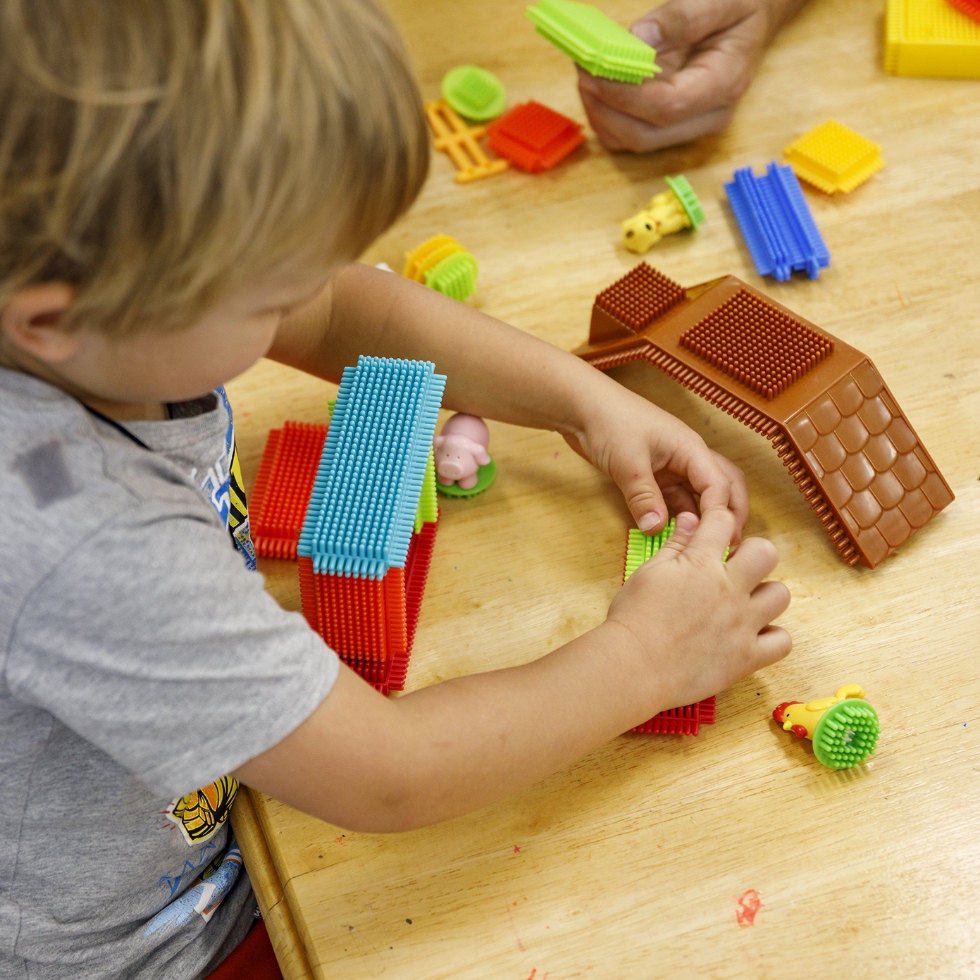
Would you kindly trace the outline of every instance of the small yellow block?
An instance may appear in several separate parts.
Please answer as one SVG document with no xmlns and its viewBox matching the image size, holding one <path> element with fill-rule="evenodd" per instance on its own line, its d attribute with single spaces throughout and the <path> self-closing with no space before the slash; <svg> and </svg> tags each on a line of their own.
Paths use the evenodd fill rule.
<svg viewBox="0 0 980 980">
<path fill-rule="evenodd" d="M 851 191 L 883 166 L 879 145 L 834 120 L 829 120 L 810 131 L 786 147 L 783 152 L 797 176 L 828 194 Z"/>
<path fill-rule="evenodd" d="M 433 268 L 444 259 L 454 253 L 464 251 L 463 247 L 452 237 L 444 234 L 439 234 L 422 243 L 410 252 L 406 253 L 406 264 L 403 272 L 403 276 L 425 284 L 425 273 Z"/>
<path fill-rule="evenodd" d="M 885 23 L 885 70 L 890 73 L 907 76 L 980 78 L 980 24 L 954 8 L 944 0 L 887 0 Z"/>
</svg>

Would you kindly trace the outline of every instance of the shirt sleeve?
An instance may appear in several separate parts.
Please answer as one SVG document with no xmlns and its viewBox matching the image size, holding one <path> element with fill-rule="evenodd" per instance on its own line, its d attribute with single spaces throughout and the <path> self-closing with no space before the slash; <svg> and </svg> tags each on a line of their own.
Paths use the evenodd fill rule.
<svg viewBox="0 0 980 980">
<path fill-rule="evenodd" d="M 31 594 L 18 616 L 7 662 L 7 681 L 16 697 L 46 710 L 164 796 L 178 796 L 210 783 L 276 744 L 305 720 L 329 693 L 340 671 L 338 658 L 298 613 L 284 611 L 264 589 L 262 575 L 247 570 L 224 529 L 176 503 L 142 503 L 105 525 L 75 549 Z"/>
</svg>

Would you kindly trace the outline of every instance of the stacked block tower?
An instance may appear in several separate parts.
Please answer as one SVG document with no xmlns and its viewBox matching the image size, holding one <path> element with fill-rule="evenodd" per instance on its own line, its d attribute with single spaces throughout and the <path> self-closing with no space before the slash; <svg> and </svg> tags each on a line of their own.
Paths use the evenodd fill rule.
<svg viewBox="0 0 980 980">
<path fill-rule="evenodd" d="M 361 357 L 356 368 L 345 368 L 297 547 L 303 613 L 309 623 L 350 667 L 384 693 L 402 688 L 438 520 L 431 446 L 446 378 L 428 362 Z"/>
</svg>

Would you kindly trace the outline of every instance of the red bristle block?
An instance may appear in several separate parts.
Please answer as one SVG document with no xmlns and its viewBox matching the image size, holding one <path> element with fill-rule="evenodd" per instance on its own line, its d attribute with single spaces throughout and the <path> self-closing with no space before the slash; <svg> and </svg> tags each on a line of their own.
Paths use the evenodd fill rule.
<svg viewBox="0 0 980 980">
<path fill-rule="evenodd" d="M 407 641 L 405 569 L 392 567 L 388 571 L 384 579 L 384 599 L 387 651 L 391 657 L 407 656 L 408 649 Z"/>
<path fill-rule="evenodd" d="M 387 660 L 383 591 L 382 581 L 337 575 L 316 575 L 314 577 L 317 596 L 318 622 L 322 623 L 321 635 L 328 644 L 341 655 L 355 655 L 380 661 Z"/>
<path fill-rule="evenodd" d="M 713 724 L 715 720 L 715 697 L 713 696 L 700 702 L 665 711 L 632 730 L 633 732 L 697 736 L 701 724 Z"/>
<path fill-rule="evenodd" d="M 980 22 L 980 0 L 948 0 L 949 4 L 975 21 Z"/>
<path fill-rule="evenodd" d="M 582 126 L 571 119 L 537 102 L 530 101 L 514 107 L 487 127 L 488 145 L 493 152 L 511 161 L 515 166 L 532 173 L 539 173 L 556 165 L 585 141 Z"/>
<path fill-rule="evenodd" d="M 301 604 L 303 614 L 311 628 L 322 635 L 322 629 L 320 625 L 318 614 L 318 602 L 312 558 L 308 557 L 299 557 L 298 562 Z"/>
<path fill-rule="evenodd" d="M 438 525 L 438 521 L 424 523 L 419 535 L 414 535 L 406 564 L 406 590 L 407 650 L 411 651 L 417 626 L 420 610 L 431 562 Z"/>
<path fill-rule="evenodd" d="M 272 430 L 267 441 L 255 486 L 250 514 L 253 541 L 258 556 L 295 559 L 297 546 L 328 429 L 327 425 L 286 421 L 281 430 Z"/>
</svg>

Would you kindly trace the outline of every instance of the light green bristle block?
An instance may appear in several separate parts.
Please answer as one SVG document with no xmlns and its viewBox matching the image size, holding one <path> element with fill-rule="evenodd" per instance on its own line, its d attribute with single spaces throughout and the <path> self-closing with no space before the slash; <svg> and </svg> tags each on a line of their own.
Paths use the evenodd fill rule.
<svg viewBox="0 0 980 980">
<path fill-rule="evenodd" d="M 833 705 L 826 711 L 817 724 L 812 741 L 815 757 L 826 767 L 835 769 L 850 768 L 858 765 L 874 752 L 880 732 L 880 726 L 877 714 L 873 706 L 865 700 L 848 698 Z"/>
<path fill-rule="evenodd" d="M 425 274 L 426 285 L 456 300 L 463 301 L 475 291 L 478 272 L 478 263 L 473 255 L 465 251 L 460 251 L 449 255 Z"/>
<path fill-rule="evenodd" d="M 422 487 L 414 527 L 415 534 L 421 532 L 423 523 L 432 523 L 438 520 L 438 505 L 436 491 L 436 474 L 433 451 L 431 447 L 423 479 Z"/>
<path fill-rule="evenodd" d="M 672 535 L 676 527 L 676 518 L 671 518 L 665 527 L 655 535 L 648 535 L 636 528 L 628 529 L 627 547 L 623 578 L 624 584 L 637 568 L 659 551 Z M 726 546 L 722 561 L 727 561 L 730 546 Z"/>
<path fill-rule="evenodd" d="M 705 214 L 702 206 L 688 180 L 682 175 L 664 177 L 665 181 L 678 199 L 692 223 L 692 228 L 696 230 L 705 220 Z"/>
<path fill-rule="evenodd" d="M 452 68 L 443 78 L 441 88 L 443 97 L 455 111 L 465 118 L 475 121 L 482 122 L 494 119 L 502 113 L 506 105 L 506 92 L 503 85 L 492 73 L 476 66 L 465 65 Z"/>
<path fill-rule="evenodd" d="M 541 0 L 538 4 L 527 9 L 527 14 L 540 34 L 592 74 L 628 83 L 638 84 L 662 70 L 655 63 L 655 50 L 604 14 L 590 5 L 569 0 Z"/>
</svg>

